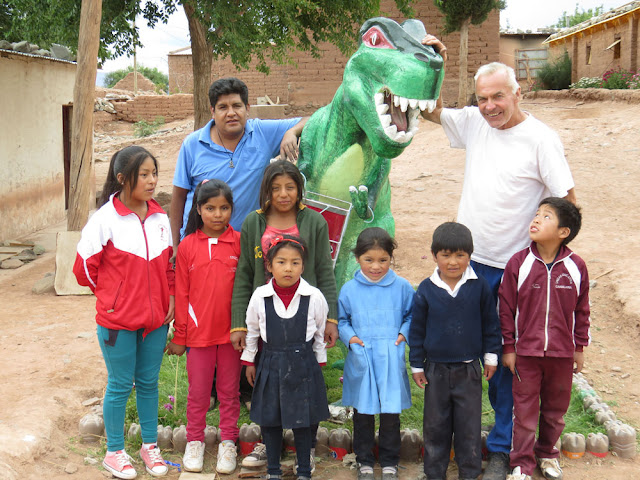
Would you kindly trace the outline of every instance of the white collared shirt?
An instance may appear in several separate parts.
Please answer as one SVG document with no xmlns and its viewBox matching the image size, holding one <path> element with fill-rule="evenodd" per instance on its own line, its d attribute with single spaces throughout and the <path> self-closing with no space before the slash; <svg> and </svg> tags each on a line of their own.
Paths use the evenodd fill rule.
<svg viewBox="0 0 640 480">
<path fill-rule="evenodd" d="M 265 298 L 272 297 L 275 312 L 282 318 L 292 318 L 298 311 L 301 296 L 310 296 L 307 320 L 306 341 L 314 340 L 313 349 L 318 363 L 326 363 L 327 357 L 324 339 L 324 333 L 328 311 L 328 304 L 320 291 L 301 278 L 300 283 L 289 306 L 285 308 L 284 304 L 275 291 L 272 284 L 273 279 L 267 284 L 259 287 L 255 290 L 249 302 L 246 317 L 247 332 L 246 345 L 241 357 L 241 361 L 254 362 L 258 349 L 258 339 L 268 342 L 266 331 L 266 323 Z"/>
</svg>

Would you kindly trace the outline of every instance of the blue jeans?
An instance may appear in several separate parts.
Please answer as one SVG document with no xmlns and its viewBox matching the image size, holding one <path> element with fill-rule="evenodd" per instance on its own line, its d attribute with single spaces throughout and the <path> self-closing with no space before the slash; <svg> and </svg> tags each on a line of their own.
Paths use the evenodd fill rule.
<svg viewBox="0 0 640 480">
<path fill-rule="evenodd" d="M 499 357 L 497 370 L 489 382 L 488 396 L 495 413 L 495 424 L 487 439 L 487 448 L 489 452 L 498 452 L 509 453 L 511 449 L 512 431 L 513 422 L 512 418 L 513 404 L 512 382 L 513 376 L 509 370 L 501 365 L 501 360 Z M 504 270 L 478 263 L 472 260 L 471 265 L 477 274 L 483 276 L 488 282 L 497 304 L 498 300 L 498 291 Z"/>
<path fill-rule="evenodd" d="M 143 443 L 155 443 L 157 439 L 158 409 L 158 379 L 167 337 L 168 326 L 163 326 L 151 332 L 143 339 L 142 331 L 113 330 L 97 325 L 98 339 L 108 373 L 108 382 L 103 404 L 103 413 L 107 438 L 107 451 L 116 451 L 124 449 L 124 427 L 126 404 L 135 381 L 136 401 Z"/>
</svg>

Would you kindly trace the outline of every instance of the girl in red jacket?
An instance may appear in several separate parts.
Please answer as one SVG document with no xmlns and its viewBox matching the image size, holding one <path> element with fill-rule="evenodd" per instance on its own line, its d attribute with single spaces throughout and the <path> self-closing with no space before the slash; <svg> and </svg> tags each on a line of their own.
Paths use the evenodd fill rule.
<svg viewBox="0 0 640 480">
<path fill-rule="evenodd" d="M 174 305 L 174 273 L 169 260 L 172 255 L 172 239 L 168 217 L 156 201 L 152 199 L 157 182 L 158 168 L 156 159 L 144 148 L 130 145 L 113 155 L 100 202 L 101 206 L 89 220 L 83 230 L 73 270 L 79 284 L 90 287 L 96 296 L 96 316 L 98 338 L 108 372 L 108 381 L 103 404 L 103 411 L 107 440 L 107 453 L 103 462 L 103 467 L 117 478 L 134 479 L 137 472 L 131 464 L 131 459 L 124 450 L 124 424 L 126 404 L 135 381 L 137 407 L 143 442 L 140 454 L 148 473 L 154 476 L 166 475 L 168 470 L 157 446 L 158 394 L 158 377 L 166 341 L 168 324 L 173 319 Z"/>
<path fill-rule="evenodd" d="M 227 184 L 217 179 L 203 181 L 195 190 L 184 238 L 179 246 L 176 262 L 176 305 L 175 334 L 167 349 L 168 354 L 182 355 L 187 348 L 187 369 L 189 384 L 187 403 L 187 444 L 182 465 L 187 472 L 202 472 L 204 452 L 204 431 L 215 369 L 217 373 L 216 389 L 220 403 L 220 428 L 222 441 L 218 449 L 217 472 L 226 474 L 231 473 L 236 469 L 236 442 L 238 438 L 239 399 L 240 353 L 233 348 L 230 342 L 231 314 L 231 301 L 235 274 L 240 252 L 240 233 L 235 231 L 229 224 L 233 208 L 232 192 Z"/>
</svg>

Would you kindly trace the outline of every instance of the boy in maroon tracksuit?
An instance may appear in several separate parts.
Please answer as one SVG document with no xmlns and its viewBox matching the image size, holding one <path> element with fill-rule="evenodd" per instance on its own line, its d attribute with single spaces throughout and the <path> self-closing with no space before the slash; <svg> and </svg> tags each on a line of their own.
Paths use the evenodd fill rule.
<svg viewBox="0 0 640 480">
<path fill-rule="evenodd" d="M 569 407 L 573 372 L 580 372 L 583 366 L 583 347 L 590 344 L 589 321 L 589 280 L 585 262 L 566 246 L 577 234 L 581 225 L 581 215 L 579 209 L 567 200 L 549 196 L 542 200 L 530 227 L 531 245 L 513 256 L 507 264 L 499 291 L 499 310 L 503 339 L 503 365 L 513 372 L 514 419 L 512 449 L 510 453 L 511 474 L 506 480 L 530 480 L 537 461 L 545 478 L 556 480 L 563 478 L 557 459 L 559 453 L 555 445 L 564 427 L 563 416 Z M 538 440 L 534 439 L 540 417 Z"/>
</svg>

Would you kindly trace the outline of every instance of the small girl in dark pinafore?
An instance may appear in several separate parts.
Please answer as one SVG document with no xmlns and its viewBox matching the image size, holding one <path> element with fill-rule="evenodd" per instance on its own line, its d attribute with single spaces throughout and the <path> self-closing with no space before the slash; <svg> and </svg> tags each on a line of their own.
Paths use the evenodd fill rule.
<svg viewBox="0 0 640 480">
<path fill-rule="evenodd" d="M 302 240 L 294 236 L 279 235 L 272 239 L 267 256 L 267 268 L 273 277 L 269 283 L 255 290 L 248 305 L 246 322 L 247 328 L 246 347 L 243 352 L 241 359 L 246 366 L 247 381 L 254 387 L 250 419 L 260 425 L 267 452 L 267 479 L 280 479 L 282 475 L 280 463 L 283 428 L 293 428 L 298 462 L 297 479 L 302 480 L 311 478 L 310 454 L 312 438 L 311 426 L 329 417 L 325 384 L 321 369 L 327 358 L 324 341 L 324 332 L 328 311 L 328 305 L 321 292 L 301 278 L 307 251 Z M 253 362 L 258 349 L 259 337 L 263 340 L 262 356 L 257 372 Z"/>
</svg>

